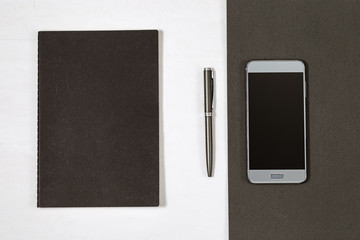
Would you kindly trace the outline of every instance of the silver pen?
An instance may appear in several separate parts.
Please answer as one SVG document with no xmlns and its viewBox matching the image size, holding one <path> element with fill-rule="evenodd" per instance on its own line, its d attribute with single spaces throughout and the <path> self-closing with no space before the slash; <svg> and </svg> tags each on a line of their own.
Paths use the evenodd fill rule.
<svg viewBox="0 0 360 240">
<path fill-rule="evenodd" d="M 214 88 L 213 69 L 211 68 L 204 68 L 204 101 L 205 119 L 206 153 L 206 161 L 208 178 L 212 176 L 213 168 L 213 133 L 212 120 L 213 102 Z"/>
</svg>

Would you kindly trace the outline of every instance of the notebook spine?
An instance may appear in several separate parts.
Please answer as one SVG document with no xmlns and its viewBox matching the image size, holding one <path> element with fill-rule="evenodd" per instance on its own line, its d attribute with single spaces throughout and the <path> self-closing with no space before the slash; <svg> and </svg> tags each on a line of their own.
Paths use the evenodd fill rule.
<svg viewBox="0 0 360 240">
<path fill-rule="evenodd" d="M 41 79 L 40 72 L 40 50 L 41 52 L 40 43 L 40 32 L 38 32 L 38 39 L 37 43 L 38 47 L 38 63 L 37 72 L 38 76 L 37 91 L 37 207 L 40 207 L 40 162 L 39 160 L 40 156 L 39 134 L 40 128 L 39 129 L 40 113 L 40 92 L 39 94 L 40 88 L 40 83 Z"/>
</svg>

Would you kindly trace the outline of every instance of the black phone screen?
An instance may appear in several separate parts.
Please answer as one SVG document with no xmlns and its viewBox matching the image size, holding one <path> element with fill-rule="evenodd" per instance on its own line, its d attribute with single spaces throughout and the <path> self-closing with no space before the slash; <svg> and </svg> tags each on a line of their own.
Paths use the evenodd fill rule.
<svg viewBox="0 0 360 240">
<path fill-rule="evenodd" d="M 304 104 L 304 90 L 303 73 L 292 72 L 290 73 L 248 73 L 248 106 L 249 168 L 253 170 L 280 169 L 305 169 L 305 156 L 304 113 L 305 109 Z"/>
</svg>

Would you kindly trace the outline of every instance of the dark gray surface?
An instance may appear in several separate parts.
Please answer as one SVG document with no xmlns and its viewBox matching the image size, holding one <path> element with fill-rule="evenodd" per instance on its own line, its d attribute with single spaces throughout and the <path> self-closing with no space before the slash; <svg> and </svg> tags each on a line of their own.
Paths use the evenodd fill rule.
<svg viewBox="0 0 360 240">
<path fill-rule="evenodd" d="M 286 240 L 293 239 L 360 239 L 360 70 L 360 1 L 336 1 L 274 0 L 270 1 L 252 0 L 228 0 L 227 12 L 228 70 L 229 188 L 229 211 L 230 239 L 262 239 Z M 297 185 L 255 185 L 248 182 L 246 174 L 245 69 L 246 62 L 252 59 L 302 59 L 307 66 L 308 116 L 309 180 L 303 184 Z"/>
<path fill-rule="evenodd" d="M 38 60 L 39 68 L 38 77 L 39 83 L 38 92 L 39 96 L 38 127 L 39 146 L 38 159 L 38 207 L 99 207 L 122 206 L 159 206 L 159 99 L 158 30 L 145 30 L 143 31 L 85 31 L 39 32 L 38 46 L 39 56 Z"/>
</svg>

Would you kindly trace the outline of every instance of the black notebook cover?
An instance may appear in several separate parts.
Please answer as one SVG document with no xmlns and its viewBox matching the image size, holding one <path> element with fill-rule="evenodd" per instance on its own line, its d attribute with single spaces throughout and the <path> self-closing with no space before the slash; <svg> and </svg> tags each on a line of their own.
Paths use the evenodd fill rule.
<svg viewBox="0 0 360 240">
<path fill-rule="evenodd" d="M 360 1 L 354 0 L 309 1 L 303 0 L 227 0 L 228 104 L 229 210 L 230 240 L 341 240 L 360 240 L 360 61 L 360 13 Z M 266 185 L 254 185 L 248 181 L 246 171 L 246 100 L 245 68 L 247 61 L 254 59 L 300 59 L 306 63 L 307 79 L 308 170 L 309 176 L 308 181 L 302 184 Z"/>
<path fill-rule="evenodd" d="M 142 31 L 75 31 L 39 32 L 38 39 L 38 185 L 38 207 L 99 207 L 122 206 L 159 206 L 159 115 L 158 80 L 158 31 L 152 30 Z"/>
</svg>

